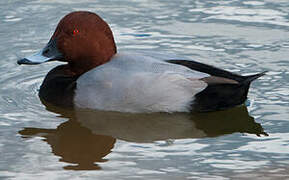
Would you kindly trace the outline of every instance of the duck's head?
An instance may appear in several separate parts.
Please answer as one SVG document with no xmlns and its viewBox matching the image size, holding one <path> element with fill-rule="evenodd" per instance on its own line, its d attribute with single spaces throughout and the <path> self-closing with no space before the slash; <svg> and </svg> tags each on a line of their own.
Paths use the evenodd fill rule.
<svg viewBox="0 0 289 180">
<path fill-rule="evenodd" d="M 105 63 L 111 59 L 111 57 L 117 52 L 112 32 L 109 26 L 104 20 L 94 13 L 90 12 L 82 11 L 79 11 L 70 13 L 61 19 L 53 35 L 46 46 L 39 52 L 31 56 L 18 60 L 18 64 L 38 64 L 54 60 L 68 62 L 69 67 L 72 72 L 76 74 L 81 74 L 97 66 Z"/>
</svg>

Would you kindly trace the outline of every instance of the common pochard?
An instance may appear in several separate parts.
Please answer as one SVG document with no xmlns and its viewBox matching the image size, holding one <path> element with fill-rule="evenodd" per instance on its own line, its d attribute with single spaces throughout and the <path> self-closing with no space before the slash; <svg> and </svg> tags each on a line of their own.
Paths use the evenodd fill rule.
<svg viewBox="0 0 289 180">
<path fill-rule="evenodd" d="M 18 64 L 38 64 L 54 60 L 62 61 L 68 63 L 56 67 L 47 74 L 40 88 L 39 95 L 43 101 L 60 106 L 65 106 L 109 111 L 132 112 L 171 112 L 211 111 L 229 108 L 242 104 L 247 98 L 248 90 L 251 82 L 261 76 L 265 74 L 264 72 L 248 76 L 243 76 L 205 64 L 190 60 L 179 59 L 175 57 L 160 53 L 118 52 L 115 43 L 112 32 L 108 24 L 95 13 L 83 11 L 77 11 L 68 14 L 60 21 L 55 31 L 47 45 L 40 52 L 28 57 L 18 60 Z"/>
</svg>

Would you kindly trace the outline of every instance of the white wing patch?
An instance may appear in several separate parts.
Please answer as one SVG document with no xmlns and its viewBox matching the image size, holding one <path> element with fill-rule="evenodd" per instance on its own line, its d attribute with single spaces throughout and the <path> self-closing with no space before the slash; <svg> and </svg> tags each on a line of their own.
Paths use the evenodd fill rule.
<svg viewBox="0 0 289 180">
<path fill-rule="evenodd" d="M 77 107 L 109 111 L 132 112 L 186 112 L 190 111 L 190 106 L 193 100 L 195 94 L 201 91 L 206 87 L 206 83 L 198 79 L 209 76 L 208 75 L 200 72 L 193 71 L 185 67 L 164 62 L 148 57 L 132 54 L 134 55 L 118 54 L 108 63 L 98 67 L 82 75 L 77 81 L 77 86 L 74 100 Z"/>
</svg>

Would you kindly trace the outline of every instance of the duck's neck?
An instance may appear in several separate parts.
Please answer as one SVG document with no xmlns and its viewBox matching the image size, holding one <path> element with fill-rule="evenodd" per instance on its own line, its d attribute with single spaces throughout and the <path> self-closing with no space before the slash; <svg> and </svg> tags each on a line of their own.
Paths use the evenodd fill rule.
<svg viewBox="0 0 289 180">
<path fill-rule="evenodd" d="M 111 60 L 109 59 L 101 61 L 92 61 L 82 60 L 78 60 L 77 63 L 73 62 L 69 62 L 68 65 L 68 66 L 70 70 L 74 75 L 79 76 L 85 73 L 86 72 L 87 72 L 96 67 L 106 63 Z"/>
</svg>

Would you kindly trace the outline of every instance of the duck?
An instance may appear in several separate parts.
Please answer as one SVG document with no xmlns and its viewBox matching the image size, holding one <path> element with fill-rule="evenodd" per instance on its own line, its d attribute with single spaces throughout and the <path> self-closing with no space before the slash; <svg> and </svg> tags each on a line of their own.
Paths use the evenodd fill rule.
<svg viewBox="0 0 289 180">
<path fill-rule="evenodd" d="M 37 53 L 18 60 L 19 65 L 23 64 L 32 65 L 39 64 L 51 61 L 60 61 L 65 63 L 54 68 L 48 72 L 41 85 L 39 91 L 39 96 L 42 102 L 64 107 L 98 110 L 103 111 L 112 111 L 132 113 L 141 113 L 164 112 L 168 113 L 183 112 L 205 112 L 222 110 L 241 105 L 246 101 L 250 85 L 252 81 L 264 75 L 266 72 L 243 76 L 229 71 L 189 59 L 179 58 L 164 53 L 154 52 L 147 53 L 141 52 L 118 52 L 112 31 L 108 24 L 99 16 L 96 13 L 87 11 L 74 11 L 64 16 L 59 22 L 52 36 L 45 47 Z"/>
</svg>

